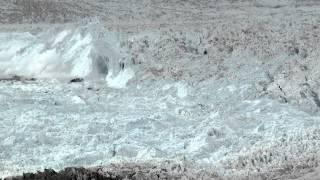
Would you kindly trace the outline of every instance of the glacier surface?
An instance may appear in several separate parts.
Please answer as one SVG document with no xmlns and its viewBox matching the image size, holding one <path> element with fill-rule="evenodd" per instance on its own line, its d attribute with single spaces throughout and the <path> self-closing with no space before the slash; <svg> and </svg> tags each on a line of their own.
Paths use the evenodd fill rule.
<svg viewBox="0 0 320 180">
<path fill-rule="evenodd" d="M 216 66 L 210 63 L 209 55 L 199 55 L 199 51 L 206 47 L 194 48 L 199 45 L 201 34 L 191 33 L 164 34 L 146 32 L 123 39 L 119 34 L 112 32 L 104 32 L 88 26 L 77 28 L 71 27 L 62 30 L 55 28 L 37 34 L 25 33 L 0 33 L 0 46 L 0 69 L 2 78 L 0 90 L 0 176 L 14 175 L 27 171 L 36 171 L 45 168 L 61 169 L 68 166 L 95 166 L 115 162 L 131 162 L 172 160 L 182 162 L 190 162 L 199 167 L 211 168 L 222 175 L 261 172 L 268 172 L 270 168 L 280 169 L 292 164 L 299 164 L 312 167 L 317 163 L 317 152 L 320 146 L 319 116 L 309 113 L 290 103 L 285 103 L 266 95 L 259 82 L 268 82 L 270 78 L 264 73 L 264 69 L 270 69 L 271 63 L 276 70 L 277 65 L 286 63 L 290 58 L 284 56 L 276 57 L 282 60 L 262 63 L 258 57 L 244 51 L 235 51 L 226 57 L 224 62 Z M 8 81 L 4 79 L 13 75 L 38 78 L 38 81 Z M 214 71 L 214 67 L 224 69 L 223 78 L 216 78 L 208 75 Z M 85 82 L 75 83 L 63 83 L 59 80 L 77 78 L 85 78 Z M 182 75 L 189 72 L 189 77 Z"/>
</svg>

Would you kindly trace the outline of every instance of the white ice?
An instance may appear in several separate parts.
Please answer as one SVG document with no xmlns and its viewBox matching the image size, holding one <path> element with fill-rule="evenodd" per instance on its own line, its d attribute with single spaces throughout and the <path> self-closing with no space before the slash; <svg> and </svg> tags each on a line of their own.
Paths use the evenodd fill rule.
<svg viewBox="0 0 320 180">
<path fill-rule="evenodd" d="M 115 42 L 117 38 L 116 33 L 110 33 L 109 37 L 100 37 L 98 32 L 91 30 L 91 26 L 85 26 L 80 28 L 70 27 L 65 30 L 53 29 L 34 35 L 27 33 L 20 33 L 2 32 L 0 35 L 0 68 L 1 76 L 11 76 L 16 75 L 36 78 L 63 79 L 70 79 L 75 77 L 93 79 L 104 79 L 108 73 L 108 71 L 113 71 L 116 76 L 119 70 L 118 63 L 123 55 L 121 49 Z M 126 70 L 131 76 L 133 73 Z"/>
<path fill-rule="evenodd" d="M 16 34 L 4 33 L 0 34 L 0 70 L 4 76 L 13 74 L 40 78 L 34 82 L 0 82 L 0 176 L 19 174 L 25 171 L 34 171 L 46 168 L 61 169 L 68 166 L 92 166 L 103 165 L 111 162 L 172 160 L 193 162 L 196 166 L 204 166 L 218 170 L 223 175 L 229 173 L 246 173 L 257 167 L 266 172 L 269 168 L 279 168 L 294 162 L 306 162 L 320 147 L 319 117 L 309 114 L 290 104 L 285 104 L 266 96 L 262 96 L 257 88 L 257 82 L 264 80 L 261 73 L 265 67 L 248 58 L 230 57 L 224 65 L 232 70 L 232 75 L 220 79 L 208 78 L 196 83 L 158 78 L 141 80 L 137 75 L 145 70 L 129 66 L 119 66 L 126 54 L 121 48 L 114 33 L 109 33 L 98 39 L 96 32 L 86 28 L 72 28 L 57 32 L 57 36 L 52 36 L 47 32 L 35 36 L 28 33 Z M 89 81 L 73 84 L 57 82 L 51 79 L 60 77 L 69 78 L 76 77 L 101 78 L 104 83 Z M 237 68 L 237 64 L 241 61 L 245 62 L 245 66 Z M 149 68 L 142 64 L 139 68 Z"/>
</svg>

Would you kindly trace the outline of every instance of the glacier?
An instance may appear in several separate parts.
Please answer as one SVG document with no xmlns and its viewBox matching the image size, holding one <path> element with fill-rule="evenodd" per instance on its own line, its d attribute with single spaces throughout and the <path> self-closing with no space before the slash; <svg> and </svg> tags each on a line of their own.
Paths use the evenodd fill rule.
<svg viewBox="0 0 320 180">
<path fill-rule="evenodd" d="M 43 32 L 33 34 L 29 33 L 22 33 L 0 32 L 0 73 L 0 77 L 20 76 L 32 78 L 51 79 L 69 80 L 73 78 L 82 78 L 94 80 L 99 80 L 106 79 L 112 87 L 112 81 L 122 81 L 121 88 L 135 74 L 131 68 L 121 69 L 120 64 L 127 56 L 119 44 L 118 35 L 114 32 L 104 33 L 108 36 L 103 36 L 96 25 L 91 24 L 75 27 L 71 27 L 62 29 L 56 28 L 52 28 Z M 122 70 L 121 74 L 117 74 Z M 117 80 L 112 79 L 117 78 Z"/>
<path fill-rule="evenodd" d="M 267 173 L 272 169 L 280 171 L 291 166 L 314 167 L 318 162 L 316 153 L 319 149 L 320 130 L 319 115 L 308 110 L 315 106 L 311 96 L 306 92 L 304 100 L 299 99 L 288 90 L 303 78 L 290 81 L 284 78 L 304 73 L 294 62 L 300 57 L 284 54 L 273 54 L 272 58 L 266 60 L 241 46 L 233 49 L 222 46 L 214 37 L 202 32 L 182 32 L 168 31 L 140 32 L 136 34 L 125 35 L 90 25 L 83 26 L 57 27 L 34 33 L 20 33 L 4 32 L 0 33 L 0 70 L 1 74 L 0 101 L 0 177 L 3 177 L 46 168 L 62 169 L 69 166 L 85 166 L 90 167 L 113 163 L 134 162 L 162 162 L 168 160 L 184 163 L 191 163 L 193 167 L 205 168 L 222 176 Z M 14 75 L 38 79 L 35 81 L 10 81 L 9 77 Z M 84 78 L 84 82 L 72 83 L 64 82 L 74 78 Z M 301 105 L 299 101 L 308 102 L 310 106 Z M 282 74 L 285 70 L 289 72 L 286 77 Z M 209 46 L 213 41 L 219 45 Z"/>
</svg>

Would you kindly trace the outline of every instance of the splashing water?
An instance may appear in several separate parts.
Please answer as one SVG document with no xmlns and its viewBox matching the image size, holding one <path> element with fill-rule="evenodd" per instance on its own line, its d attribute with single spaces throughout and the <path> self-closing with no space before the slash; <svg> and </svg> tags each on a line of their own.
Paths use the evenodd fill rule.
<svg viewBox="0 0 320 180">
<path fill-rule="evenodd" d="M 119 37 L 116 33 L 112 32 L 104 33 L 101 37 L 102 31 L 96 27 L 90 27 L 90 25 L 79 27 L 72 27 L 62 30 L 55 28 L 49 30 L 35 35 L 28 33 L 0 33 L 0 62 L 1 77 L 9 77 L 14 75 L 38 78 L 70 79 L 76 77 L 90 79 L 107 79 L 112 86 L 120 87 L 124 87 L 126 83 L 134 74 L 130 68 L 126 69 L 119 68 L 119 62 L 124 60 L 125 55 L 124 50 L 120 48 Z M 118 86 L 113 83 L 122 81 Z M 108 72 L 112 72 L 112 75 L 108 74 Z"/>
</svg>

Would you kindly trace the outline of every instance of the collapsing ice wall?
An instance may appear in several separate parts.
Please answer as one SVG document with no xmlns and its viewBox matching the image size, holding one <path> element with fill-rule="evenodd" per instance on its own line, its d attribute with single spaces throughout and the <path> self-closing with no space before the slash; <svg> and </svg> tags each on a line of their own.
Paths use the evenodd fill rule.
<svg viewBox="0 0 320 180">
<path fill-rule="evenodd" d="M 111 85 L 116 83 L 112 81 L 119 81 L 119 75 L 126 79 L 134 73 L 130 70 L 124 69 L 125 54 L 124 50 L 120 48 L 118 35 L 112 32 L 104 33 L 97 27 L 82 26 L 77 28 L 72 27 L 63 30 L 56 28 L 34 35 L 30 33 L 0 33 L 0 69 L 2 78 L 15 75 L 38 78 L 45 78 L 68 79 L 76 77 L 90 79 L 106 79 Z M 130 75 L 124 76 L 122 71 Z M 120 82 L 122 86 L 126 83 Z"/>
</svg>

